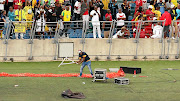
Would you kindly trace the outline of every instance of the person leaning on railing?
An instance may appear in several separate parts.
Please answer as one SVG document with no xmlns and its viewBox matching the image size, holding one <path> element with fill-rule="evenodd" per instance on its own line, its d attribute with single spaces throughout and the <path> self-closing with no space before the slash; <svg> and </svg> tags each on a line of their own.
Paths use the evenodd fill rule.
<svg viewBox="0 0 180 101">
<path fill-rule="evenodd" d="M 153 35 L 150 37 L 154 39 L 155 38 L 162 38 L 163 28 L 161 25 L 161 22 L 158 22 L 157 25 L 154 26 L 153 31 Z"/>
<path fill-rule="evenodd" d="M 117 38 L 128 39 L 130 37 L 130 33 L 128 29 L 126 27 L 122 27 L 121 30 L 119 30 L 114 36 L 113 34 L 113 38 Z"/>
</svg>

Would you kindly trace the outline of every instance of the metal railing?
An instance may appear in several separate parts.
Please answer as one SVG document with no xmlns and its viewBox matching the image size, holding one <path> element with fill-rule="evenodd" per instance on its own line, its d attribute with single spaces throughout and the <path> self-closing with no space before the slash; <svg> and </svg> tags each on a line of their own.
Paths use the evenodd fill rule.
<svg viewBox="0 0 180 101">
<path fill-rule="evenodd" d="M 180 43 L 179 39 L 180 35 L 180 21 L 178 20 L 179 21 L 175 20 L 177 21 L 173 20 L 173 25 L 174 23 L 176 28 L 177 26 L 177 32 L 174 32 L 178 35 L 175 36 L 175 41 L 174 41 L 177 45 L 177 52 L 175 56 L 175 59 L 179 59 L 180 51 L 179 47 L 180 48 L 179 44 L 180 45 L 179 41 Z"/>
<path fill-rule="evenodd" d="M 24 36 L 24 38 L 29 40 L 28 44 L 30 44 L 30 53 L 28 57 L 29 61 L 33 59 L 33 49 L 34 39 L 42 39 L 53 38 L 53 40 L 52 44 L 55 44 L 55 50 L 53 58 L 55 60 L 59 59 L 58 58 L 58 53 L 59 41 L 63 38 L 81 38 L 82 49 L 84 52 L 85 48 L 85 44 L 88 44 L 86 40 L 88 38 L 94 38 L 93 33 L 93 27 L 92 21 L 68 21 L 70 22 L 62 21 L 61 20 L 57 22 L 44 22 L 28 21 L 24 22 L 24 21 L 19 22 L 15 21 L 6 22 L 6 26 L 4 29 L 4 43 L 6 46 L 5 54 L 4 56 L 4 60 L 7 60 L 8 54 L 7 55 L 8 47 L 8 41 L 10 37 L 10 35 L 14 35 L 16 27 L 15 23 L 25 23 L 26 29 L 25 35 L 26 34 L 30 36 L 26 38 Z M 103 54 L 98 56 L 106 56 L 108 60 L 110 60 L 112 56 L 117 56 L 118 58 L 122 58 L 119 56 L 134 56 L 134 59 L 138 59 L 138 56 L 142 56 L 142 53 L 141 55 L 137 54 L 139 53 L 139 45 L 142 32 L 140 32 L 144 29 L 144 24 L 147 23 L 151 25 L 158 25 L 157 24 L 157 22 L 161 23 L 160 25 L 164 28 L 165 24 L 165 20 L 161 21 L 141 21 L 143 20 L 137 21 L 124 21 L 124 25 L 129 32 L 131 34 L 126 38 L 122 38 L 125 39 L 134 38 L 132 42 L 136 46 L 134 55 L 124 54 L 118 54 L 112 55 L 113 38 L 114 35 L 117 34 L 120 29 L 118 29 L 117 22 L 119 21 L 114 20 L 112 21 L 99 21 L 100 24 L 99 24 L 101 32 L 101 36 L 104 38 L 105 37 L 104 32 L 108 32 L 108 35 L 106 44 L 109 44 L 109 47 L 107 48 L 108 54 Z M 161 45 L 161 51 L 159 54 L 159 59 L 169 59 L 169 54 L 171 43 L 171 38 L 167 39 L 167 50 L 165 47 L 165 42 L 164 33 L 163 31 L 162 36 L 159 40 L 159 42 Z M 179 57 L 179 34 L 180 27 L 178 27 L 178 34 L 175 40 L 175 43 L 177 43 L 177 54 L 175 54 L 175 58 L 178 59 Z M 153 35 L 153 31 L 152 26 L 150 26 L 145 28 L 152 29 L 151 30 L 151 34 L 144 33 L 146 34 L 144 35 L 150 37 Z M 143 56 L 146 57 L 151 55 L 153 54 L 148 54 L 144 53 Z M 172 27 L 171 29 L 170 27 L 170 36 L 172 36 L 171 34 L 173 31 Z M 180 21 L 173 21 L 173 23 L 177 23 L 180 22 Z M 93 56 L 97 56 L 92 54 L 91 54 Z M 29 27 L 26 26 L 29 24 Z M 48 30 L 45 29 L 48 28 Z M 13 36 L 12 39 L 14 39 Z M 166 51 L 167 53 L 164 52 Z"/>
</svg>

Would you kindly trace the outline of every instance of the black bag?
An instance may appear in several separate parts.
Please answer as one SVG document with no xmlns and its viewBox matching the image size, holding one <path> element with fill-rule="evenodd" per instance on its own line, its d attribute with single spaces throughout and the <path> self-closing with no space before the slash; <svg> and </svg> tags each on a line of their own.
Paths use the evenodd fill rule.
<svg viewBox="0 0 180 101">
<path fill-rule="evenodd" d="M 85 97 L 83 93 L 74 93 L 69 89 L 67 90 L 62 92 L 61 96 L 65 98 L 73 98 L 80 99 L 84 99 Z"/>
</svg>

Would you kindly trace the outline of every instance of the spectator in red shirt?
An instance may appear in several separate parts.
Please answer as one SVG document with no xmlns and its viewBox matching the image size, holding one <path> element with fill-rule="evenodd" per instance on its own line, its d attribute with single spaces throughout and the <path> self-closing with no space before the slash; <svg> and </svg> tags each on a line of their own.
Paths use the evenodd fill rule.
<svg viewBox="0 0 180 101">
<path fill-rule="evenodd" d="M 142 7 L 142 0 L 137 0 L 135 1 L 136 7 L 135 12 L 140 8 L 138 7 Z"/>
<path fill-rule="evenodd" d="M 148 33 L 147 32 L 147 28 L 146 30 L 144 25 L 142 25 L 142 26 L 139 38 L 146 38 L 146 37 Z"/>
<path fill-rule="evenodd" d="M 155 13 L 152 12 L 152 7 L 153 9 L 152 5 L 149 5 L 148 7 L 148 11 L 147 9 L 146 12 L 147 18 L 148 18 Z"/>
<path fill-rule="evenodd" d="M 134 18 L 135 18 L 139 15 L 144 14 L 142 7 L 139 7 L 136 12 L 135 11 Z"/>
<path fill-rule="evenodd" d="M 105 18 L 108 18 L 109 19 L 109 21 L 112 21 L 112 14 L 111 14 L 111 10 L 109 9 L 107 11 L 106 15 L 105 15 Z M 108 17 L 109 17 L 109 18 Z"/>
<path fill-rule="evenodd" d="M 161 20 L 167 20 L 165 21 L 164 32 L 164 38 L 169 37 L 169 27 L 171 24 L 171 19 L 172 21 L 171 15 L 168 11 L 168 9 L 165 9 L 165 11 L 162 15 L 160 19 Z"/>
<path fill-rule="evenodd" d="M 153 33 L 152 30 L 152 22 L 145 22 L 145 28 L 147 32 L 147 34 L 146 35 L 148 39 Z M 153 14 L 150 14 L 147 19 L 149 21 L 153 21 Z"/>
<path fill-rule="evenodd" d="M 89 8 L 87 1 L 88 0 L 84 0 L 84 2 L 82 2 L 81 7 L 80 15 L 84 22 L 85 21 L 89 21 L 89 10 L 88 6 Z"/>
</svg>

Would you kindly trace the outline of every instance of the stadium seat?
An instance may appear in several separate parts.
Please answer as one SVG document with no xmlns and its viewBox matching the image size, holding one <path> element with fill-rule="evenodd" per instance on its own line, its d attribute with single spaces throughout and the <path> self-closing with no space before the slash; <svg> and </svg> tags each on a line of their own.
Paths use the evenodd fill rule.
<svg viewBox="0 0 180 101">
<path fill-rule="evenodd" d="M 135 3 L 131 3 L 131 5 L 130 3 L 131 9 L 135 9 L 136 5 Z"/>
<path fill-rule="evenodd" d="M 128 30 L 129 29 L 132 29 L 132 23 L 129 22 L 127 25 Z"/>
<path fill-rule="evenodd" d="M 87 38 L 93 38 L 93 33 L 88 33 L 87 36 Z"/>
<path fill-rule="evenodd" d="M 72 34 L 73 33 L 69 34 L 69 38 L 78 38 L 78 35 L 76 33 Z"/>
<path fill-rule="evenodd" d="M 101 37 L 104 38 L 104 28 L 101 32 Z"/>
<path fill-rule="evenodd" d="M 128 21 L 130 21 L 134 18 L 132 16 L 128 16 Z"/>
<path fill-rule="evenodd" d="M 82 38 L 82 29 L 76 29 L 75 32 L 78 36 L 78 38 Z"/>
<path fill-rule="evenodd" d="M 118 8 L 121 8 L 122 3 L 118 3 Z"/>
<path fill-rule="evenodd" d="M 74 30 L 72 29 L 68 29 L 67 34 L 71 34 L 69 33 L 74 32 Z"/>
<path fill-rule="evenodd" d="M 77 29 L 76 28 L 75 33 L 82 33 L 82 29 Z"/>
<path fill-rule="evenodd" d="M 74 34 L 75 33 L 73 29 L 72 31 L 71 29 L 70 34 Z"/>
<path fill-rule="evenodd" d="M 70 26 L 72 28 L 74 28 L 74 23 L 71 23 Z"/>
</svg>

